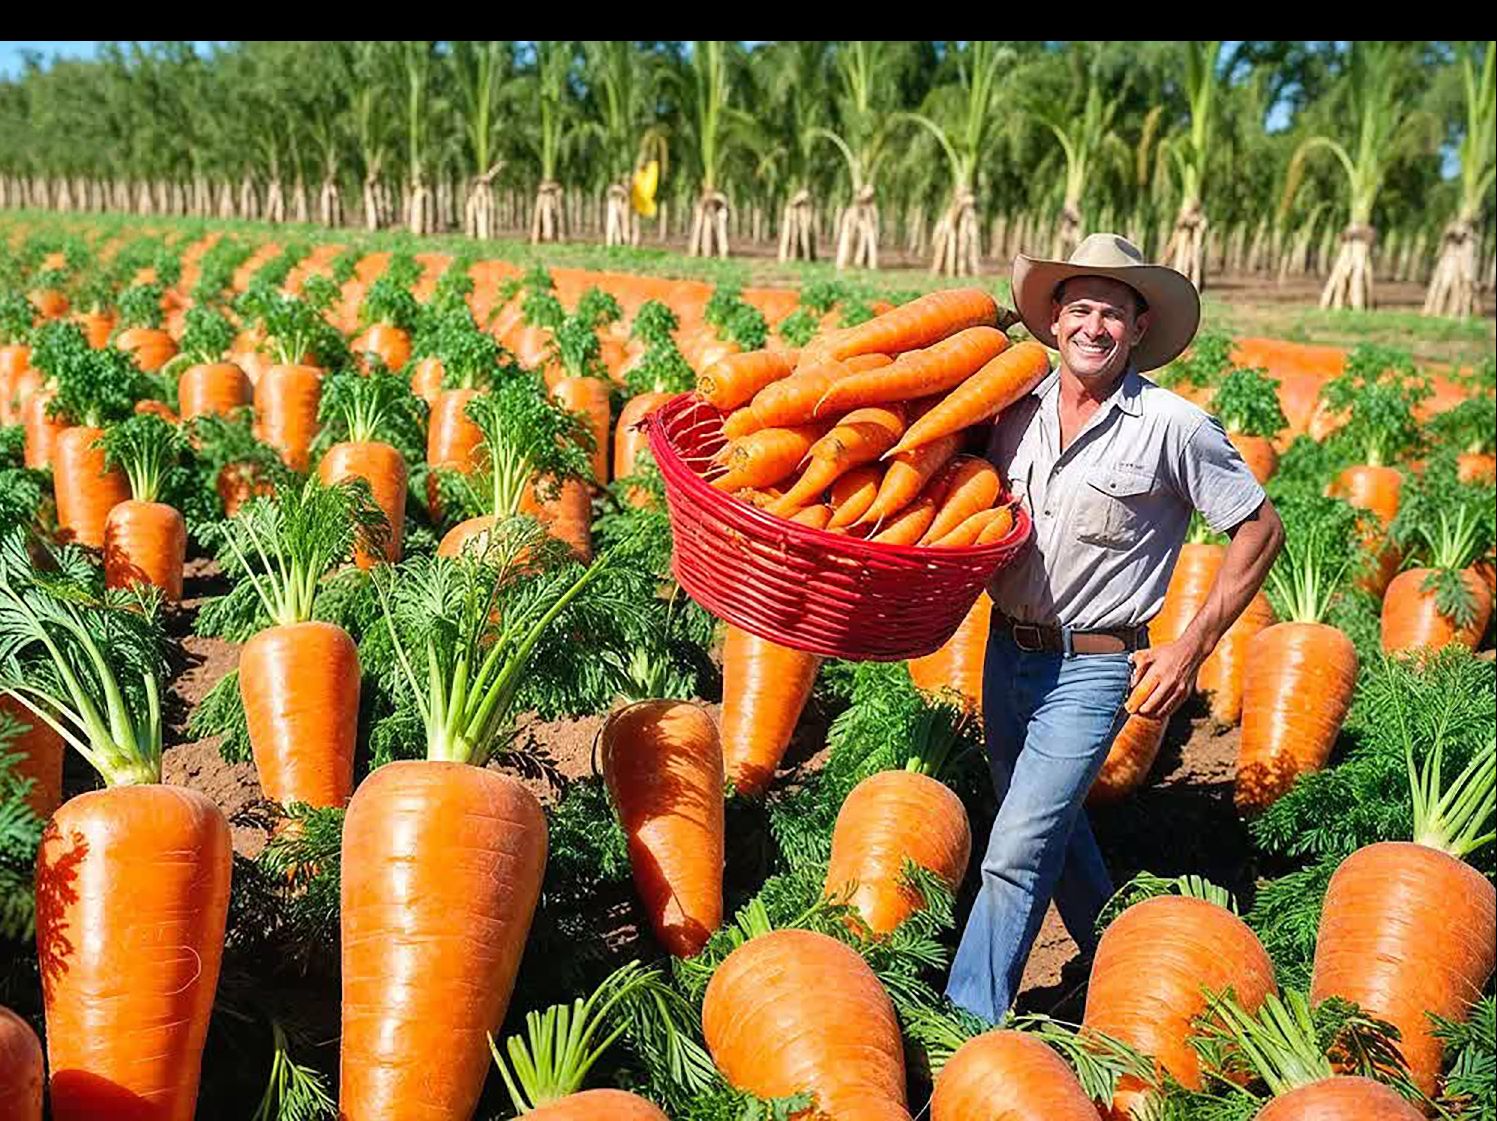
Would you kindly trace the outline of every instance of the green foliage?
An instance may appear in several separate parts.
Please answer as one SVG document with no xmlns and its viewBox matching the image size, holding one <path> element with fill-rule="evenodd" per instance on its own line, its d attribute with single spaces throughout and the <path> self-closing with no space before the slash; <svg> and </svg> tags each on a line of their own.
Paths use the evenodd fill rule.
<svg viewBox="0 0 1497 1121">
<path fill-rule="evenodd" d="M 489 392 L 468 402 L 465 412 L 484 434 L 483 453 L 487 460 L 490 488 L 487 511 L 501 518 L 519 514 L 525 489 L 539 476 L 544 497 L 552 497 L 566 478 L 591 479 L 592 434 L 583 418 L 564 409 L 552 400 L 539 376 L 512 368 L 500 371 Z"/>
<path fill-rule="evenodd" d="M 181 488 L 179 506 L 195 540 L 210 548 L 217 542 L 217 526 L 226 514 L 222 489 L 230 486 L 234 476 L 261 481 L 270 488 L 290 482 L 293 476 L 275 448 L 259 440 L 253 433 L 251 409 L 241 409 L 232 417 L 205 415 L 197 417 L 183 425 L 192 450 L 189 462 L 191 477 Z"/>
<path fill-rule="evenodd" d="M 590 325 L 594 330 L 619 321 L 622 317 L 622 309 L 616 298 L 609 293 L 592 285 L 579 298 L 574 315 L 581 321 Z"/>
<path fill-rule="evenodd" d="M 391 275 L 393 267 L 371 284 L 359 308 L 359 323 L 366 327 L 376 324 L 381 324 L 408 331 L 415 329 L 421 317 L 421 307 L 407 285 Z"/>
<path fill-rule="evenodd" d="M 1267 591 L 1279 621 L 1318 622 L 1325 620 L 1331 604 L 1348 583 L 1359 548 L 1359 511 L 1339 499 L 1324 498 L 1314 493 L 1289 496 L 1282 504 L 1276 504 L 1286 529 L 1285 545 L 1270 572 Z"/>
<path fill-rule="evenodd" d="M 142 502 L 160 501 L 169 476 L 182 470 L 181 461 L 187 450 L 187 442 L 179 428 L 156 414 L 138 414 L 130 416 L 106 429 L 101 439 L 107 467 L 121 469 L 128 478 L 133 499 Z"/>
<path fill-rule="evenodd" d="M 1163 896 L 1179 896 L 1207 901 L 1234 913 L 1238 911 L 1237 901 L 1231 892 L 1197 875 L 1187 875 L 1164 877 L 1145 871 L 1136 875 L 1114 893 L 1097 919 L 1096 930 L 1101 933 L 1126 910 L 1146 900 Z"/>
<path fill-rule="evenodd" d="M 226 315 L 218 308 L 210 304 L 198 304 L 188 309 L 179 350 L 187 363 L 214 363 L 222 361 L 235 340 L 237 331 Z"/>
<path fill-rule="evenodd" d="M 311 300 L 315 290 L 311 277 L 304 288 L 305 298 L 294 297 L 275 291 L 263 292 L 251 305 L 250 310 L 259 321 L 266 335 L 266 343 L 277 364 L 292 365 L 305 360 L 326 370 L 349 365 L 350 357 L 347 346 L 341 335 L 322 318 L 321 309 Z"/>
<path fill-rule="evenodd" d="M 801 307 L 818 319 L 830 313 L 837 305 L 850 297 L 852 293 L 848 285 L 840 280 L 825 280 L 807 283 L 801 288 L 799 300 Z"/>
<path fill-rule="evenodd" d="M 691 390 L 695 384 L 695 374 L 672 340 L 668 337 L 662 341 L 651 343 L 640 360 L 626 375 L 626 388 L 631 396 L 648 392 L 682 393 Z"/>
<path fill-rule="evenodd" d="M 408 463 L 421 463 L 425 457 L 427 411 L 426 402 L 411 391 L 409 383 L 403 376 L 374 368 L 367 376 L 345 368 L 323 379 L 318 418 L 322 425 L 316 443 L 320 452 L 338 442 L 384 442 L 397 449 Z"/>
<path fill-rule="evenodd" d="M 767 340 L 767 324 L 762 313 L 756 308 L 742 300 L 738 287 L 719 285 L 708 299 L 703 312 L 704 321 L 713 328 L 719 339 L 735 342 L 744 352 L 762 348 Z"/>
<path fill-rule="evenodd" d="M 37 315 L 36 310 L 22 292 L 0 289 L 0 345 L 24 344 L 29 340 Z"/>
<path fill-rule="evenodd" d="M 189 715 L 186 731 L 194 740 L 220 736 L 219 753 L 224 760 L 231 763 L 249 762 L 252 757 L 245 714 L 238 686 L 237 670 L 231 670 L 218 680 Z M 201 623 L 199 633 L 222 634 L 229 628 L 211 623 Z M 259 627 L 251 625 L 230 632 L 224 637 L 250 637 Z M 214 602 L 221 604 L 230 597 L 224 597 Z"/>
<path fill-rule="evenodd" d="M 46 474 L 39 470 L 17 467 L 0 469 L 0 536 L 7 536 L 14 530 L 32 525 L 50 494 L 51 488 Z"/>
<path fill-rule="evenodd" d="M 1491 454 L 1497 441 L 1497 409 L 1490 397 L 1475 396 L 1433 417 L 1428 426 L 1435 446 L 1450 446 L 1460 452 Z"/>
<path fill-rule="evenodd" d="M 1435 1022 L 1434 1034 L 1442 1041 L 1446 1049 L 1447 1065 L 1440 1103 L 1452 1116 L 1471 1121 L 1497 1121 L 1497 1000 L 1488 994 L 1475 1003 L 1468 1019 L 1463 1023 L 1432 1017 Z"/>
<path fill-rule="evenodd" d="M 1344 373 L 1324 386 L 1321 399 L 1332 409 L 1347 414 L 1347 422 L 1330 437 L 1330 442 L 1356 461 L 1375 466 L 1395 464 L 1415 453 L 1421 445 L 1421 433 L 1414 409 L 1432 393 L 1427 379 L 1418 374 L 1406 351 L 1364 343 L 1349 354 Z"/>
<path fill-rule="evenodd" d="M 1232 368 L 1231 352 L 1234 344 L 1230 335 L 1219 331 L 1202 331 L 1197 335 L 1193 345 L 1187 353 L 1175 359 L 1158 377 L 1159 383 L 1167 387 L 1187 386 L 1206 389 L 1221 380 Z"/>
<path fill-rule="evenodd" d="M 1232 369 L 1220 381 L 1213 397 L 1212 410 L 1229 432 L 1271 439 L 1288 426 L 1277 396 L 1277 381 L 1267 376 L 1262 368 Z"/>
<path fill-rule="evenodd" d="M 230 236 L 224 236 L 215 241 L 203 254 L 199 261 L 199 275 L 190 295 L 195 306 L 205 306 L 217 302 L 231 285 L 234 274 L 252 252 L 251 247 Z"/>
<path fill-rule="evenodd" d="M 637 311 L 630 330 L 631 337 L 649 344 L 654 344 L 671 341 L 674 333 L 679 327 L 679 320 L 669 306 L 656 298 L 644 302 Z"/>
<path fill-rule="evenodd" d="M 579 313 L 565 318 L 554 330 L 553 342 L 556 354 L 566 375 L 572 377 L 588 376 L 606 379 L 607 375 L 601 357 L 601 343 L 597 336 L 595 327 L 588 318 Z"/>
<path fill-rule="evenodd" d="M 256 862 L 268 883 L 275 885 L 281 927 L 274 932 L 278 942 L 305 962 L 320 957 L 325 961 L 335 959 L 340 932 L 341 850 L 345 811 L 336 807 L 316 808 L 295 802 L 284 810 L 285 815 Z"/>
<path fill-rule="evenodd" d="M 806 346 L 819 329 L 820 321 L 816 314 L 805 306 L 793 311 L 780 322 L 776 329 L 781 338 L 790 346 L 800 348 Z"/>
<path fill-rule="evenodd" d="M 33 781 L 19 776 L 18 763 L 25 757 L 15 749 L 15 740 L 28 729 L 36 718 L 28 714 L 19 719 L 5 711 L 0 711 L 0 939 L 22 941 L 31 938 L 34 925 L 34 882 L 36 858 L 44 823 L 28 804 L 26 799 Z"/>
<path fill-rule="evenodd" d="M 272 1064 L 266 1089 L 251 1121 L 318 1121 L 336 1116 L 337 1108 L 336 1102 L 327 1089 L 323 1075 L 315 1069 L 298 1063 L 291 1053 L 291 1043 L 283 1026 L 278 1020 L 272 1023 Z"/>
<path fill-rule="evenodd" d="M 164 291 L 163 285 L 157 282 L 134 285 L 120 293 L 117 302 L 119 313 L 119 329 L 141 328 L 160 329 L 163 319 L 161 302 Z"/>
<path fill-rule="evenodd" d="M 548 291 L 531 290 L 523 299 L 521 304 L 523 321 L 528 326 L 556 330 L 566 317 L 565 310 L 559 300 Z"/>
</svg>

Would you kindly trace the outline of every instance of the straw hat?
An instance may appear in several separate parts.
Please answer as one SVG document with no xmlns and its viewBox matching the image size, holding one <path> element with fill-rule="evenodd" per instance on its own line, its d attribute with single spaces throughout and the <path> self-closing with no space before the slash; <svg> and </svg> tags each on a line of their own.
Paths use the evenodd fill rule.
<svg viewBox="0 0 1497 1121">
<path fill-rule="evenodd" d="M 1185 275 L 1171 268 L 1146 262 L 1140 250 L 1121 235 L 1095 232 L 1084 239 L 1067 262 L 1045 260 L 1019 255 L 1015 260 L 1012 283 L 1013 298 L 1018 314 L 1032 336 L 1054 350 L 1058 345 L 1050 327 L 1053 322 L 1052 299 L 1059 284 L 1077 276 L 1100 276 L 1118 281 L 1137 291 L 1147 303 L 1151 316 L 1149 326 L 1131 354 L 1131 363 L 1141 372 L 1165 366 L 1187 348 L 1199 327 L 1200 302 L 1197 290 Z"/>
</svg>

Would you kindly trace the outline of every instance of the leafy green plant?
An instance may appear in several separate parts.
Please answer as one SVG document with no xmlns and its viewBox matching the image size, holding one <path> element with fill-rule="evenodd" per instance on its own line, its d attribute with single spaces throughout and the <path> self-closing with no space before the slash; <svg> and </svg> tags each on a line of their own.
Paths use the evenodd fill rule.
<svg viewBox="0 0 1497 1121">
<path fill-rule="evenodd" d="M 1421 432 L 1415 413 L 1416 407 L 1432 393 L 1428 381 L 1417 373 L 1407 352 L 1363 343 L 1348 356 L 1345 372 L 1322 388 L 1322 400 L 1330 409 L 1346 414 L 1346 423 L 1329 438 L 1350 460 L 1373 466 L 1392 465 L 1413 454 L 1420 446 Z"/>
<path fill-rule="evenodd" d="M 156 414 L 140 414 L 131 416 L 107 428 L 100 442 L 104 451 L 106 467 L 122 469 L 128 479 L 133 499 L 139 502 L 160 502 L 170 482 L 180 484 L 182 480 L 181 460 L 187 449 L 187 442 L 179 428 Z"/>
<path fill-rule="evenodd" d="M 195 364 L 208 364 L 222 361 L 236 338 L 237 331 L 226 315 L 218 308 L 208 304 L 188 308 L 178 356 L 167 365 L 172 370 Z"/>
<path fill-rule="evenodd" d="M 1189 351 L 1172 362 L 1159 376 L 1159 383 L 1172 388 L 1183 385 L 1201 389 L 1213 385 L 1232 368 L 1231 352 L 1234 344 L 1230 335 L 1219 331 L 1201 331 Z"/>
<path fill-rule="evenodd" d="M 21 756 L 13 751 L 15 740 L 32 723 L 0 710 L 0 938 L 18 941 L 30 938 L 34 929 L 35 907 L 34 884 L 36 858 L 44 823 L 26 801 L 33 781 L 20 777 L 17 766 Z"/>
<path fill-rule="evenodd" d="M 1229 432 L 1271 439 L 1288 426 L 1277 396 L 1277 380 L 1270 378 L 1262 368 L 1233 369 L 1222 377 L 1213 396 L 1212 410 Z"/>
<path fill-rule="evenodd" d="M 351 370 L 339 371 L 323 379 L 318 415 L 322 426 L 315 443 L 320 452 L 338 442 L 364 443 L 378 441 L 387 443 L 401 452 L 408 462 L 421 463 L 427 450 L 425 434 L 427 411 L 425 402 L 411 392 L 409 382 L 401 375 L 374 368 L 365 376 Z"/>
<path fill-rule="evenodd" d="M 1488 994 L 1475 1003 L 1471 1015 L 1464 1024 L 1435 1017 L 1434 1033 L 1444 1044 L 1449 1059 L 1439 1103 L 1451 1116 L 1470 1121 L 1497 1121 L 1497 1000 Z"/>
<path fill-rule="evenodd" d="M 159 329 L 163 321 L 163 312 L 161 304 L 164 288 L 159 281 L 132 286 L 120 293 L 117 302 L 119 313 L 118 327 L 122 329 L 131 328 L 142 328 Z"/>
<path fill-rule="evenodd" d="M 692 389 L 696 379 L 695 374 L 672 340 L 668 337 L 662 341 L 651 343 L 640 360 L 626 374 L 626 388 L 631 396 L 643 393 L 682 393 Z"/>
<path fill-rule="evenodd" d="M 37 316 L 36 309 L 20 291 L 11 291 L 0 288 L 0 345 L 16 345 L 28 342 Z"/>
<path fill-rule="evenodd" d="M 283 1024 L 272 1020 L 272 1062 L 268 1083 L 251 1121 L 318 1121 L 336 1116 L 337 1108 L 336 1102 L 329 1092 L 321 1073 L 296 1061 L 291 1051 L 291 1041 Z"/>
<path fill-rule="evenodd" d="M 630 329 L 631 337 L 649 344 L 654 344 L 671 341 L 674 333 L 679 327 L 679 320 L 669 306 L 659 300 L 653 299 L 644 302 L 636 313 Z"/>
<path fill-rule="evenodd" d="M 788 345 L 798 348 L 806 346 L 819 329 L 820 320 L 809 308 L 801 307 L 793 311 L 778 324 L 776 331 Z"/>
</svg>

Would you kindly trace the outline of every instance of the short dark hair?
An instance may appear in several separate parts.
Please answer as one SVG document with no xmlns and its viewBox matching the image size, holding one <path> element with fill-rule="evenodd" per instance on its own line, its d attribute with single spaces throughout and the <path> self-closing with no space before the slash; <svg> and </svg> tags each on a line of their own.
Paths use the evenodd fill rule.
<svg viewBox="0 0 1497 1121">
<path fill-rule="evenodd" d="M 1117 281 L 1124 284 L 1132 294 L 1134 299 L 1134 313 L 1136 318 L 1149 310 L 1149 304 L 1143 295 L 1135 288 L 1121 281 Z M 1063 292 L 1066 285 L 1072 280 L 1082 278 L 1078 276 L 1073 276 L 1061 281 L 1055 288 L 1052 294 L 1053 301 L 1057 303 L 1063 303 Z"/>
</svg>

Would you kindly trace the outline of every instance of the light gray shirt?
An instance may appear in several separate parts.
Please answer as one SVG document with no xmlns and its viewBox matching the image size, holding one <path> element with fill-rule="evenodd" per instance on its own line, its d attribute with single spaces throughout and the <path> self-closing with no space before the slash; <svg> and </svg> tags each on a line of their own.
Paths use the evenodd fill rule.
<svg viewBox="0 0 1497 1121">
<path fill-rule="evenodd" d="M 1054 371 L 1028 396 L 1001 414 L 989 444 L 989 457 L 1034 519 L 1033 537 L 1011 564 L 994 576 L 988 589 L 997 608 L 1020 622 L 1073 627 L 1084 630 L 1123 628 L 1147 623 L 1161 607 L 1169 579 L 1184 542 L 1193 508 L 1218 533 L 1237 526 L 1257 509 L 1266 496 L 1218 421 L 1190 402 L 1130 369 L 1065 450 L 1061 451 L 1058 371 Z"/>
</svg>

